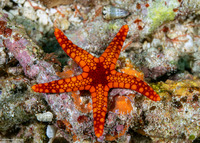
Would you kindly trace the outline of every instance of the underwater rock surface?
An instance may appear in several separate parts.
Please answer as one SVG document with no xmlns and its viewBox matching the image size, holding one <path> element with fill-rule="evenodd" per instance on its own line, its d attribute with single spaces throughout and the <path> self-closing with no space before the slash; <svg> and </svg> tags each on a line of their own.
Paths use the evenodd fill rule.
<svg viewBox="0 0 200 143">
<path fill-rule="evenodd" d="M 171 0 L 167 2 L 157 0 L 153 1 L 126 1 L 116 0 L 97 2 L 90 1 L 78 4 L 68 1 L 71 5 L 65 5 L 61 2 L 57 8 L 47 8 L 39 1 L 17 0 L 13 1 L 7 0 L 2 2 L 0 6 L 3 10 L 0 14 L 0 131 L 0 139 L 5 138 L 9 138 L 7 133 L 13 133 L 13 139 L 23 139 L 24 141 L 43 142 L 60 140 L 72 142 L 87 142 L 96 141 L 101 142 L 105 141 L 110 142 L 131 142 L 141 134 L 141 139 L 151 142 L 191 142 L 200 138 L 200 60 L 200 36 L 199 19 L 200 5 L 198 1 L 184 1 Z M 108 98 L 109 106 L 103 136 L 97 139 L 94 134 L 93 127 L 92 102 L 89 92 L 74 92 L 58 94 L 41 94 L 35 93 L 31 90 L 31 86 L 36 83 L 45 83 L 65 77 L 69 77 L 80 74 L 82 72 L 78 66 L 62 52 L 58 46 L 52 33 L 55 26 L 64 31 L 69 39 L 98 58 L 118 31 L 123 24 L 128 24 L 130 28 L 127 39 L 125 43 L 116 67 L 117 71 L 138 76 L 147 81 L 161 97 L 161 102 L 154 102 L 139 94 L 131 90 L 119 89 L 114 89 L 110 90 Z M 103 20 L 102 7 L 110 4 L 115 7 L 124 9 L 130 13 L 127 17 L 114 20 Z M 47 124 L 41 120 L 40 122 L 36 119 L 37 114 L 49 112 L 53 113 L 53 119 L 50 119 L 48 124 L 53 128 L 53 136 L 46 136 Z M 49 55 L 44 52 L 55 52 Z"/>
</svg>

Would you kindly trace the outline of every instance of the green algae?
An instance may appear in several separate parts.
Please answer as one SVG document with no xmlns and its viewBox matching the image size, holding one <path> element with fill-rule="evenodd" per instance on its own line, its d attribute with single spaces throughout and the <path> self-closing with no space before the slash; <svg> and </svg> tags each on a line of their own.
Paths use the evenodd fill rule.
<svg viewBox="0 0 200 143">
<path fill-rule="evenodd" d="M 152 3 L 152 4 L 148 9 L 147 21 L 148 19 L 150 22 L 150 32 L 155 30 L 155 29 L 161 25 L 165 22 L 171 21 L 174 20 L 174 19 L 176 15 L 174 11 L 173 10 L 173 9 L 178 7 L 179 6 L 179 2 L 176 0 L 171 0 L 167 2 L 167 3 L 166 5 L 165 1 L 156 0 L 156 1 Z"/>
<path fill-rule="evenodd" d="M 196 138 L 195 135 L 191 134 L 189 137 L 190 140 L 194 140 Z"/>
</svg>

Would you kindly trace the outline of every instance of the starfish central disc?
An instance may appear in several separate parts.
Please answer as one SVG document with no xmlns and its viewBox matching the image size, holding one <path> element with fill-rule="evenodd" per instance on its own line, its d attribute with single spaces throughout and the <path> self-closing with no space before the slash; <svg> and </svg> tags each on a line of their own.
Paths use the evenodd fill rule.
<svg viewBox="0 0 200 143">
<path fill-rule="evenodd" d="M 91 70 L 89 73 L 89 77 L 92 78 L 91 86 L 92 85 L 96 87 L 98 84 L 102 84 L 104 86 L 108 84 L 107 76 L 110 74 L 110 70 L 106 70 L 105 68 L 101 68 L 103 67 L 103 63 L 101 62 L 99 63 L 97 63 L 96 68 L 95 70 Z"/>
</svg>

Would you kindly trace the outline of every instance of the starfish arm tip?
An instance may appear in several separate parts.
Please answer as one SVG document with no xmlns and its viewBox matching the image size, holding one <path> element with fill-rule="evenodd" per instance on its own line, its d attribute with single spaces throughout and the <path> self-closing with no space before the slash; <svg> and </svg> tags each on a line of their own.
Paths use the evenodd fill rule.
<svg viewBox="0 0 200 143">
<path fill-rule="evenodd" d="M 98 138 L 102 135 L 100 133 L 95 133 L 96 137 Z"/>
<path fill-rule="evenodd" d="M 129 29 L 128 25 L 124 25 L 125 30 L 126 29 Z"/>
<path fill-rule="evenodd" d="M 159 95 L 158 95 L 155 101 L 160 101 L 161 99 Z"/>
<path fill-rule="evenodd" d="M 55 32 L 58 32 L 60 30 L 57 28 L 55 28 Z"/>
<path fill-rule="evenodd" d="M 147 93 L 152 92 L 152 94 L 150 95 L 146 95 L 144 92 L 143 96 L 144 95 L 150 99 L 154 101 L 156 101 L 156 102 L 161 100 L 160 96 L 154 91 L 153 90 L 152 88 L 151 91 L 148 92 L 148 91 L 145 93 L 149 92 Z"/>
<path fill-rule="evenodd" d="M 35 91 L 37 87 L 35 86 L 37 85 L 34 85 L 30 88 L 33 88 L 31 89 Z"/>
</svg>

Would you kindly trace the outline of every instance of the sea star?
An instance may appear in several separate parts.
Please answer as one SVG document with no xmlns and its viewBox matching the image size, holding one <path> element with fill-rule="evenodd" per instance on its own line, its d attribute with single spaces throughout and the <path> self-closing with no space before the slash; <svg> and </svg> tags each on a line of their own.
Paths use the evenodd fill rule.
<svg viewBox="0 0 200 143">
<path fill-rule="evenodd" d="M 108 93 L 110 88 L 122 88 L 131 89 L 136 91 L 155 101 L 160 101 L 160 97 L 147 83 L 137 77 L 133 76 L 123 73 L 118 72 L 114 69 L 121 50 L 123 43 L 125 40 L 128 30 L 128 25 L 124 25 L 119 31 L 107 48 L 102 55 L 98 59 L 86 51 L 72 43 L 64 34 L 64 33 L 56 27 L 54 33 L 56 38 L 58 42 L 62 48 L 67 54 L 69 56 L 82 68 L 83 72 L 82 74 L 70 78 L 62 79 L 54 81 L 47 83 L 33 85 L 32 88 L 35 92 L 46 93 L 60 93 L 81 90 L 89 90 L 91 94 L 92 98 L 94 125 L 94 129 L 96 137 L 100 137 L 103 133 L 105 118 L 107 111 L 107 100 Z"/>
</svg>

